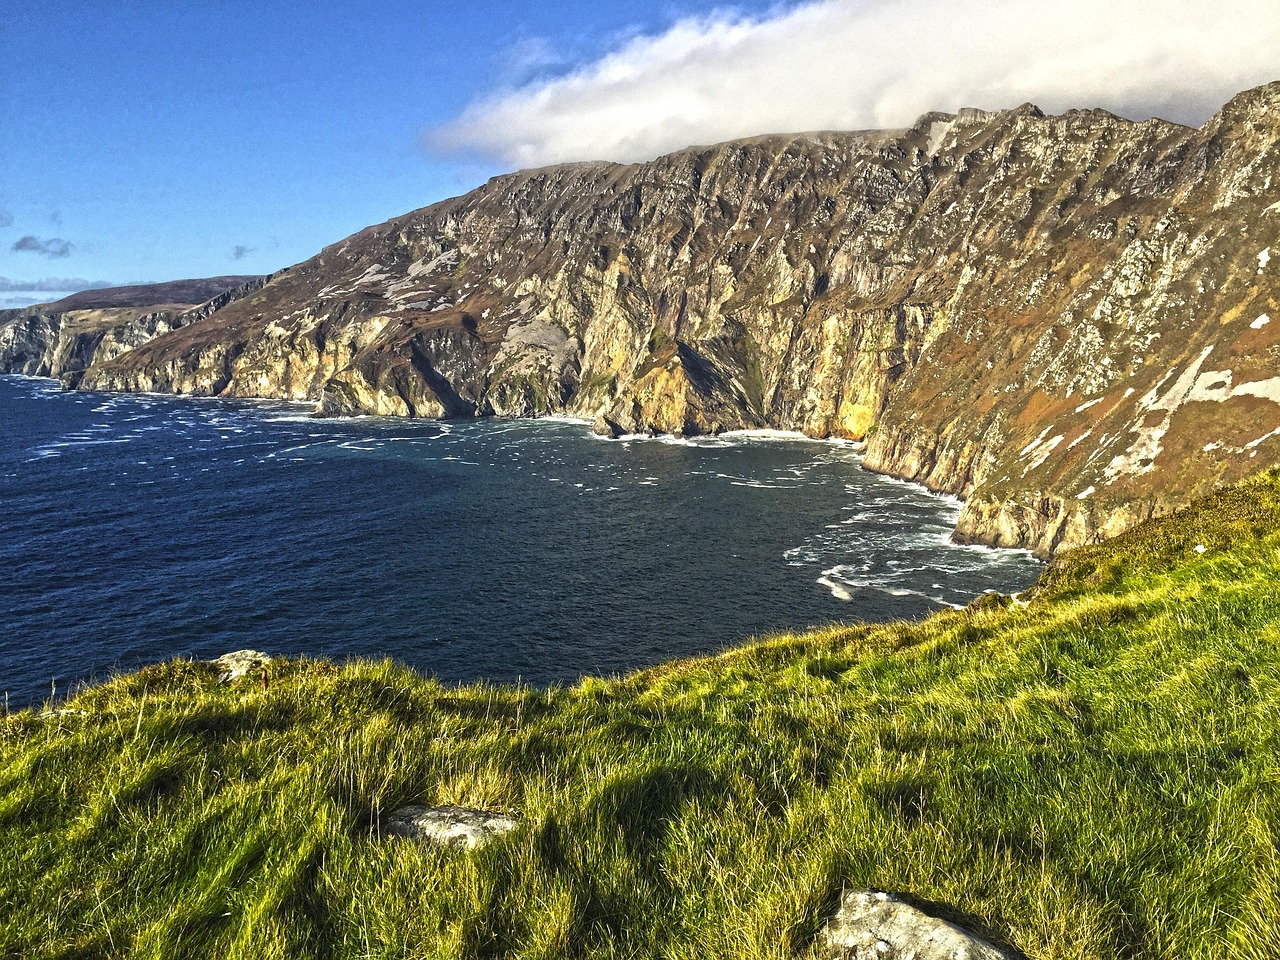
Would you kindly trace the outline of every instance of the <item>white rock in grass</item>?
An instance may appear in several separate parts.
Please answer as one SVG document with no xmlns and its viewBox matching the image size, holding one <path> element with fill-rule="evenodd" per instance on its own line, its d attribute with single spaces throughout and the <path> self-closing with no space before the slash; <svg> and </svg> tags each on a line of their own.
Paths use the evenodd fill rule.
<svg viewBox="0 0 1280 960">
<path fill-rule="evenodd" d="M 221 682 L 230 683 L 253 671 L 261 670 L 272 661 L 272 657 L 265 653 L 253 650 L 245 649 L 223 655 L 208 662 L 218 668 Z"/>
<path fill-rule="evenodd" d="M 385 834 L 428 840 L 443 845 L 473 848 L 494 837 L 503 835 L 516 829 L 519 824 L 515 818 L 502 812 L 453 806 L 429 808 L 418 805 L 409 805 L 393 811 L 384 821 L 382 828 Z"/>
<path fill-rule="evenodd" d="M 932 916 L 885 892 L 865 890 L 847 892 L 838 912 L 819 937 L 819 946 L 834 960 L 1013 960 L 1014 956 L 948 922 Z"/>
</svg>

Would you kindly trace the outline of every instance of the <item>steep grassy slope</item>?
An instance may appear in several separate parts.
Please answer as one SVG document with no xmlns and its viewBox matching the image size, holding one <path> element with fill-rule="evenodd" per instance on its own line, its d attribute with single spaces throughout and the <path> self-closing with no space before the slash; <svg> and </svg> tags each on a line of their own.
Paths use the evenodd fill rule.
<svg viewBox="0 0 1280 960">
<path fill-rule="evenodd" d="M 1026 604 L 992 599 L 915 624 L 843 627 L 763 641 L 722 656 L 554 690 L 443 686 L 389 663 L 276 662 L 262 681 L 219 687 L 207 666 L 175 661 L 89 689 L 55 712 L 14 714 L 0 728 L 0 956 L 367 957 L 802 957 L 846 884 L 908 892 L 1036 958 L 1273 958 L 1280 955 L 1280 495 L 1276 471 L 1104 545 L 1062 556 Z M 378 836 L 380 815 L 407 801 L 507 807 L 525 819 L 521 830 L 471 855 Z"/>
</svg>

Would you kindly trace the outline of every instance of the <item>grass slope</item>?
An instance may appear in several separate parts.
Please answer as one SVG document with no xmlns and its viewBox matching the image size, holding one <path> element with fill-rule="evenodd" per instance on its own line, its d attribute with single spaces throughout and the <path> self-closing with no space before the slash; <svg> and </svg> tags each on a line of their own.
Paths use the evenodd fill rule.
<svg viewBox="0 0 1280 960">
<path fill-rule="evenodd" d="M 906 892 L 1034 958 L 1280 957 L 1280 475 L 1272 473 L 1110 543 L 1065 555 L 1025 605 L 988 602 L 919 623 L 834 628 L 764 641 L 727 654 L 550 692 L 479 685 L 449 689 L 392 663 L 274 663 L 268 685 L 218 686 L 205 666 L 175 660 L 85 691 L 60 712 L 14 714 L 0 730 L 0 955 L 30 957 L 804 957 L 846 885 Z M 378 836 L 379 814 L 410 801 L 512 808 L 526 820 L 523 829 L 472 854 Z"/>
</svg>

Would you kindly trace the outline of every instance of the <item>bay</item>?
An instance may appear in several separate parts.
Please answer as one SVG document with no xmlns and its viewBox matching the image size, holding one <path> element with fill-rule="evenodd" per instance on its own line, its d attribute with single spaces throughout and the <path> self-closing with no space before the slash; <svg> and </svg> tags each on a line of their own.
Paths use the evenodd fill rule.
<svg viewBox="0 0 1280 960">
<path fill-rule="evenodd" d="M 959 503 L 862 470 L 857 447 L 776 435 L 731 435 L 693 440 L 597 438 L 583 423 L 552 420 L 413 421 L 389 418 L 314 420 L 304 404 L 62 392 L 55 381 L 6 375 L 0 378 L 0 683 L 14 707 L 37 703 L 51 692 L 174 656 L 209 657 L 248 646 L 277 655 L 392 657 L 442 679 L 562 683 L 716 651 L 750 637 L 831 622 L 918 618 L 991 589 L 1012 592 L 1033 583 L 1041 566 L 1025 553 L 959 546 L 948 541 Z"/>
</svg>

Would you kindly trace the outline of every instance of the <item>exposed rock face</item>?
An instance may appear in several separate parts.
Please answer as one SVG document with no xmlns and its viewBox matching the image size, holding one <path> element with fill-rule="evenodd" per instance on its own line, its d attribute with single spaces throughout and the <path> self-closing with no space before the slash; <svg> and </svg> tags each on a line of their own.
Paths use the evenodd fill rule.
<svg viewBox="0 0 1280 960">
<path fill-rule="evenodd" d="M 50 367 L 46 358 L 60 327 L 60 318 L 36 307 L 23 310 L 0 310 L 0 372 L 21 374 L 50 376 Z"/>
<path fill-rule="evenodd" d="M 996 113 L 929 114 L 905 131 L 768 137 L 682 151 L 642 165 L 573 164 L 499 177 L 474 192 L 361 231 L 209 316 L 88 369 L 88 388 L 312 399 L 322 412 L 436 416 L 568 414 L 596 419 L 602 431 L 694 433 L 763 426 L 868 440 L 866 466 L 966 497 L 959 537 L 1050 551 L 1105 536 L 1280 459 L 1280 86 L 1279 82 L 1239 95 L 1199 131 L 1155 120 L 1135 123 L 1095 110 L 1048 118 L 1032 106 Z"/>
<path fill-rule="evenodd" d="M 819 938 L 820 954 L 838 960 L 1012 960 L 1013 956 L 953 924 L 935 917 L 907 904 L 891 894 L 877 891 L 851 891 L 846 894 L 838 912 Z"/>
<path fill-rule="evenodd" d="M 1040 553 L 1113 535 L 1216 485 L 1260 470 L 1280 457 L 1280 330 L 1269 322 L 1280 300 L 1280 278 L 1269 256 L 1280 240 L 1280 83 L 1239 95 L 1201 130 L 1134 142 L 1136 132 L 1156 129 L 1151 121 L 1099 140 L 1085 152 L 1104 151 L 1075 172 L 1074 193 L 1061 191 L 1029 227 L 1042 236 L 1009 264 L 1004 243 L 986 248 L 967 265 L 997 296 L 957 304 L 933 360 L 906 377 L 868 450 L 867 464 L 967 497 L 957 532 L 961 539 L 1034 547 Z M 988 201 L 1016 205 L 1034 183 L 1024 157 L 1015 152 L 1005 160 L 1003 182 L 1023 183 L 1003 197 L 988 188 Z M 1050 169 L 1071 158 L 1073 145 L 1094 115 L 1063 118 L 1064 151 L 1037 164 Z"/>
<path fill-rule="evenodd" d="M 495 837 L 501 836 L 516 829 L 520 823 L 513 817 L 500 812 L 452 806 L 429 808 L 418 805 L 410 805 L 398 809 L 389 815 L 383 823 L 383 830 L 386 834 L 424 840 L 447 846 L 474 848 Z"/>
<path fill-rule="evenodd" d="M 58 301 L 21 310 L 0 311 L 0 371 L 61 378 L 67 386 L 75 387 L 86 369 L 131 351 L 152 338 L 204 318 L 246 293 L 261 287 L 268 278 L 233 276 L 141 286 L 82 291 Z"/>
<path fill-rule="evenodd" d="M 208 662 L 218 670 L 220 682 L 232 683 L 251 673 L 261 671 L 271 663 L 272 657 L 262 652 L 249 649 L 244 649 L 225 654 Z"/>
</svg>

